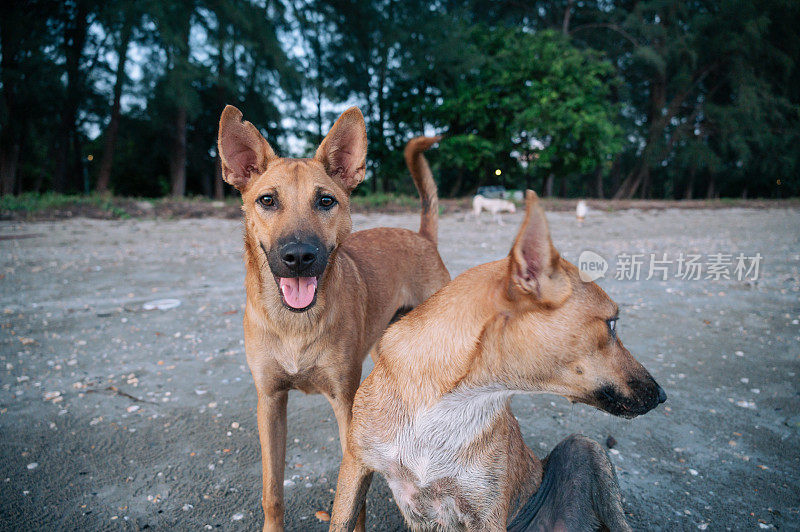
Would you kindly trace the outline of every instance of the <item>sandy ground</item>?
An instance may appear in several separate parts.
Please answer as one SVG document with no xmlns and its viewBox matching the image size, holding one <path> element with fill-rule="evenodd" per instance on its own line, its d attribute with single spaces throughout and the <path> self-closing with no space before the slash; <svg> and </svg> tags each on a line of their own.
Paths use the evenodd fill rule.
<svg viewBox="0 0 800 532">
<path fill-rule="evenodd" d="M 0 222 L 0 530 L 187 529 L 253 530 L 261 525 L 260 465 L 255 416 L 255 395 L 242 347 L 243 270 L 240 222 L 220 219 L 107 221 L 77 219 L 53 222 Z M 667 280 L 647 279 L 647 260 L 640 281 L 606 278 L 599 282 L 621 306 L 620 337 L 670 394 L 668 402 L 646 416 L 628 422 L 554 396 L 518 397 L 512 402 L 528 445 L 541 456 L 570 433 L 580 432 L 604 442 L 610 434 L 619 442 L 611 451 L 632 525 L 638 530 L 745 530 L 769 528 L 800 529 L 800 270 L 800 209 L 738 209 L 592 212 L 581 228 L 570 213 L 549 214 L 556 246 L 573 262 L 588 248 L 611 262 L 608 275 L 613 278 L 619 253 L 667 253 L 669 261 L 683 254 L 762 254 L 759 281 L 675 279 L 674 264 Z M 340 455 L 334 416 L 324 398 L 291 392 L 286 477 L 287 529 L 324 531 L 314 512 L 330 509 Z M 439 247 L 452 274 L 506 254 L 522 215 L 505 215 L 506 225 L 465 219 L 461 213 L 443 216 Z M 369 493 L 368 524 L 372 530 L 398 530 L 404 527 L 383 479 L 376 479 Z M 356 229 L 384 225 L 417 228 L 417 215 L 353 215 Z M 182 305 L 170 310 L 143 311 L 143 303 L 160 298 L 178 298 Z"/>
</svg>

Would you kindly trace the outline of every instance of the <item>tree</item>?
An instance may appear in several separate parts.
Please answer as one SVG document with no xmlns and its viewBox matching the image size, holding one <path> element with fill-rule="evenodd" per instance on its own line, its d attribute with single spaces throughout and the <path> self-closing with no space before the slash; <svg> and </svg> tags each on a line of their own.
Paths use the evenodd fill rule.
<svg viewBox="0 0 800 532">
<path fill-rule="evenodd" d="M 110 120 L 104 135 L 104 147 L 95 189 L 98 193 L 108 193 L 120 119 L 122 90 L 127 78 L 125 70 L 128 57 L 128 52 L 133 35 L 139 21 L 140 15 L 136 10 L 136 5 L 125 2 L 119 5 L 115 2 L 111 4 L 110 19 L 107 24 L 107 31 L 113 34 L 116 41 L 115 49 L 117 61 L 110 114 Z"/>
<path fill-rule="evenodd" d="M 336 54 L 341 47 L 341 36 L 335 31 L 336 27 L 333 21 L 334 11 L 325 0 L 296 0 L 290 4 L 292 17 L 296 22 L 295 30 L 299 35 L 303 44 L 303 53 L 298 59 L 301 63 L 304 74 L 302 83 L 303 95 L 313 105 L 313 111 L 307 114 L 301 106 L 299 113 L 310 122 L 311 128 L 300 125 L 298 134 L 308 142 L 309 151 L 314 150 L 321 142 L 328 129 L 338 115 L 334 112 L 325 109 L 329 102 L 345 100 L 348 95 L 347 80 L 335 66 L 340 63 Z"/>
<path fill-rule="evenodd" d="M 446 91 L 439 111 L 443 117 L 458 116 L 458 122 L 449 124 L 453 135 L 443 146 L 444 156 L 460 159 L 471 173 L 480 168 L 480 175 L 489 175 L 494 168 L 503 166 L 515 183 L 529 185 L 533 172 L 561 178 L 565 192 L 567 176 L 589 172 L 606 163 L 621 145 L 621 129 L 615 124 L 614 107 L 608 103 L 609 87 L 613 82 L 611 65 L 595 52 L 578 50 L 562 35 L 551 30 L 533 33 L 510 29 L 479 30 L 474 33 L 475 45 L 486 53 L 485 61 L 457 83 L 453 91 Z M 482 183 L 479 177 L 470 184 L 476 186 Z"/>
<path fill-rule="evenodd" d="M 169 121 L 168 129 L 170 133 L 169 170 L 171 196 L 184 196 L 186 189 L 186 130 L 190 109 L 194 109 L 199 104 L 196 95 L 191 88 L 191 79 L 194 73 L 194 66 L 191 61 L 190 44 L 190 33 L 194 14 L 197 6 L 194 0 L 181 0 L 181 1 L 157 3 L 153 13 L 157 24 L 159 37 L 166 56 L 166 72 L 161 82 L 159 97 L 167 110 Z"/>
<path fill-rule="evenodd" d="M 25 43 L 24 38 L 26 28 L 30 28 L 25 11 L 20 9 L 13 9 L 11 3 L 4 3 L 0 8 L 0 47 L 3 51 L 0 66 L 1 80 L 3 89 L 0 104 L 0 116 L 2 120 L 0 131 L 0 195 L 13 194 L 15 190 L 17 169 L 20 154 L 21 134 L 23 128 L 24 108 L 19 101 L 22 89 L 21 55 Z"/>
<path fill-rule="evenodd" d="M 696 154 L 697 143 L 687 141 L 690 136 L 699 136 L 710 150 L 727 149 L 727 154 L 717 152 L 717 156 L 735 161 L 741 166 L 748 153 L 742 149 L 749 143 L 735 137 L 763 131 L 763 121 L 742 120 L 743 103 L 749 99 L 749 113 L 763 114 L 763 106 L 769 105 L 771 89 L 762 84 L 753 67 L 778 50 L 765 50 L 769 16 L 759 6 L 732 1 L 712 3 L 684 1 L 652 0 L 643 2 L 617 4 L 599 21 L 572 28 L 572 34 L 585 37 L 588 29 L 604 29 L 602 40 L 587 38 L 589 43 L 605 42 L 616 64 L 620 65 L 628 96 L 627 106 L 634 142 L 628 147 L 636 152 L 636 161 L 614 197 L 651 196 L 657 183 L 663 190 L 669 173 L 665 168 L 677 162 L 691 163 L 688 158 L 678 156 L 678 151 L 690 145 Z M 729 172 L 730 167 L 711 165 L 711 195 L 716 172 Z M 757 99 L 742 98 L 753 91 L 762 92 Z M 684 169 L 693 175 L 699 169 L 690 165 Z M 654 184 L 654 174 L 666 174 Z M 726 122 L 733 128 L 720 128 Z M 741 127 L 749 121 L 752 127 Z M 729 120 L 738 114 L 738 120 Z"/>
<path fill-rule="evenodd" d="M 176 2 L 118 0 L 22 0 L 0 4 L 0 194 L 45 190 L 86 191 L 94 177 L 96 190 L 123 194 L 224 196 L 215 145 L 217 119 L 225 103 L 236 104 L 278 149 L 289 144 L 308 155 L 338 112 L 355 103 L 363 108 L 369 132 L 369 185 L 359 191 L 414 192 L 400 153 L 408 138 L 436 130 L 450 135 L 431 156 L 443 195 L 468 193 L 490 179 L 512 187 L 533 186 L 560 195 L 616 193 L 616 197 L 781 196 L 800 194 L 800 41 L 794 37 L 800 20 L 800 3 L 793 0 L 734 1 L 664 0 L 581 1 L 415 0 L 180 0 Z M 95 176 L 86 171 L 89 154 L 98 154 Z"/>
<path fill-rule="evenodd" d="M 61 46 L 64 59 L 64 70 L 66 81 L 61 108 L 61 117 L 57 135 L 55 156 L 56 164 L 53 187 L 58 192 L 68 192 L 84 188 L 82 184 L 84 173 L 82 147 L 83 137 L 79 127 L 79 110 L 90 89 L 87 85 L 87 71 L 84 52 L 88 37 L 89 19 L 93 7 L 88 0 L 70 0 L 62 3 L 60 11 L 60 27 L 63 35 Z"/>
</svg>

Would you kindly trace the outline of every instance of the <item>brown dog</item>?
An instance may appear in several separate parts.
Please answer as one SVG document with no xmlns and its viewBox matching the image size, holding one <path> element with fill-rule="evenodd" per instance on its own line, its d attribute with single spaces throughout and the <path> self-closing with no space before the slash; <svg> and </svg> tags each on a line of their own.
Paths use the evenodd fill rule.
<svg viewBox="0 0 800 532">
<path fill-rule="evenodd" d="M 283 529 L 283 484 L 286 435 L 286 408 L 289 389 L 324 394 L 335 410 L 343 451 L 351 418 L 352 401 L 359 384 L 363 360 L 397 311 L 413 308 L 450 280 L 436 247 L 438 211 L 436 187 L 422 152 L 439 138 L 416 138 L 406 148 L 405 157 L 421 196 L 423 208 L 420 232 L 383 228 L 351 233 L 349 194 L 365 178 L 366 132 L 362 113 L 355 107 L 342 113 L 311 159 L 278 158 L 258 130 L 234 107 L 227 106 L 220 119 L 218 145 L 225 180 L 242 192 L 245 229 L 246 305 L 244 320 L 246 354 L 258 394 L 257 416 L 262 454 L 264 530 Z"/>
<path fill-rule="evenodd" d="M 407 524 L 415 530 L 590 530 L 602 525 L 614 530 L 627 530 L 613 466 L 598 443 L 576 435 L 559 444 L 543 465 L 525 445 L 517 421 L 509 407 L 513 393 L 555 393 L 627 418 L 643 414 L 667 399 L 665 393 L 622 345 L 616 334 L 617 306 L 596 284 L 581 282 L 577 268 L 559 256 L 551 242 L 547 222 L 534 192 L 527 191 L 527 214 L 509 256 L 463 273 L 386 331 L 379 343 L 376 366 L 356 393 L 350 434 L 340 470 L 330 530 L 351 530 L 363 502 L 373 471 L 385 476 Z"/>
</svg>

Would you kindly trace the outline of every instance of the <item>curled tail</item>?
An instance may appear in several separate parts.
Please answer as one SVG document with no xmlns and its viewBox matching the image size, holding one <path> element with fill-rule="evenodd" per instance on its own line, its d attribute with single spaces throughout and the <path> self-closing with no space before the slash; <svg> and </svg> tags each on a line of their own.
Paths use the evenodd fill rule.
<svg viewBox="0 0 800 532">
<path fill-rule="evenodd" d="M 421 220 L 419 233 L 436 245 L 438 236 L 438 193 L 429 164 L 423 154 L 432 145 L 440 141 L 442 136 L 434 137 L 417 137 L 410 140 L 404 150 L 405 161 L 419 193 L 422 207 Z"/>
</svg>

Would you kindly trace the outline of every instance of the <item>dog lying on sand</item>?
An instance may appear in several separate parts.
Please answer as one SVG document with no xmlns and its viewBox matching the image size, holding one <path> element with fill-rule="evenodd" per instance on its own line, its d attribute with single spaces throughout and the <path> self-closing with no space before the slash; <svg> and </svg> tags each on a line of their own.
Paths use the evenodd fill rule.
<svg viewBox="0 0 800 532">
<path fill-rule="evenodd" d="M 581 281 L 577 267 L 563 259 L 552 245 L 546 219 L 535 193 L 527 191 L 525 219 L 508 257 L 464 272 L 387 330 L 379 343 L 376 366 L 357 391 L 347 447 L 340 468 L 330 530 L 352 530 L 363 504 L 373 472 L 383 474 L 407 523 L 414 530 L 488 530 L 541 531 L 628 530 L 613 465 L 599 444 L 580 435 L 565 439 L 541 462 L 524 443 L 518 422 L 510 408 L 510 397 L 517 393 L 554 393 L 628 419 L 646 413 L 667 399 L 664 391 L 623 345 L 617 335 L 618 307 L 596 283 Z"/>
</svg>

